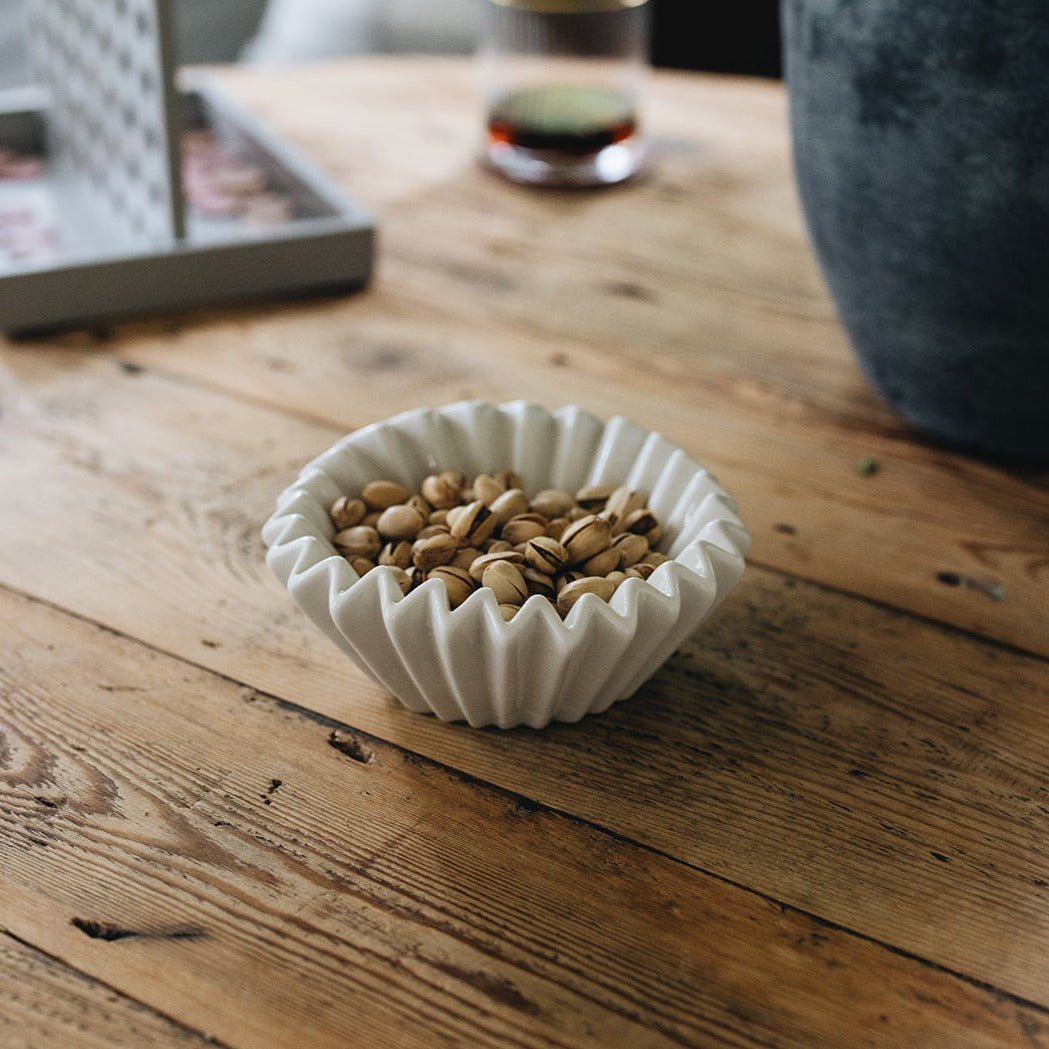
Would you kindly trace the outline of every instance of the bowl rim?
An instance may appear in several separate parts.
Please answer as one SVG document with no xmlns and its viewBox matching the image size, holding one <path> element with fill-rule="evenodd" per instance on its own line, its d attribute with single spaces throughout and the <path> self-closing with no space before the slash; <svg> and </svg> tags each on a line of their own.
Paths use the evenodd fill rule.
<svg viewBox="0 0 1049 1049">
<path fill-rule="evenodd" d="M 482 398 L 469 398 L 440 405 L 411 408 L 357 427 L 305 463 L 299 470 L 296 478 L 279 493 L 274 509 L 261 528 L 268 566 L 289 590 L 294 579 L 318 572 L 329 573 L 328 604 L 331 609 L 352 591 L 378 599 L 384 619 L 404 601 L 427 602 L 440 620 L 447 615 L 463 619 L 481 605 L 497 631 L 510 635 L 529 628 L 538 615 L 546 627 L 570 635 L 585 628 L 595 615 L 618 625 L 636 616 L 640 597 L 649 588 L 669 599 L 678 600 L 683 573 L 695 580 L 717 572 L 717 560 L 734 565 L 737 578 L 742 572 L 751 538 L 732 496 L 721 486 L 716 477 L 676 442 L 619 414 L 603 419 L 575 403 L 552 408 L 528 398 L 496 403 Z M 698 473 L 708 478 L 712 489 L 708 496 L 719 504 L 719 515 L 708 520 L 707 529 L 723 541 L 700 536 L 685 543 L 675 556 L 658 566 L 647 579 L 633 578 L 623 581 L 608 601 L 587 593 L 562 617 L 548 598 L 530 594 L 515 617 L 504 621 L 491 588 L 479 587 L 458 606 L 452 608 L 444 582 L 439 578 L 431 578 L 404 594 L 388 566 L 379 565 L 360 576 L 326 536 L 318 533 L 299 510 L 302 498 L 309 499 L 326 515 L 328 509 L 304 486 L 319 472 L 332 479 L 326 465 L 347 454 L 374 433 L 429 414 L 442 415 L 493 411 L 521 416 L 535 411 L 568 424 L 569 419 L 585 419 L 606 431 L 614 425 L 634 428 L 648 438 L 664 441 Z M 694 565 L 703 565 L 708 571 L 700 572 Z M 443 464 L 439 468 L 459 468 Z"/>
</svg>

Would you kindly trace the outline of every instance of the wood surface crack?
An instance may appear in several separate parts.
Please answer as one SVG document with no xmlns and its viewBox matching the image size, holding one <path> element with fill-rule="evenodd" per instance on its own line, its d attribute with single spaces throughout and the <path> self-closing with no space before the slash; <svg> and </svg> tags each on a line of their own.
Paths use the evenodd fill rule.
<svg viewBox="0 0 1049 1049">
<path fill-rule="evenodd" d="M 328 737 L 328 744 L 336 750 L 355 761 L 364 764 L 370 763 L 374 758 L 374 752 L 366 748 L 357 734 L 336 729 L 332 729 Z"/>
<path fill-rule="evenodd" d="M 0 589 L 20 595 L 23 599 L 51 608 L 113 636 L 131 641 L 146 650 L 160 652 L 182 664 L 199 668 L 221 680 L 229 681 L 272 703 L 278 708 L 329 730 L 328 744 L 332 746 L 331 736 L 350 737 L 399 754 L 404 761 L 432 767 L 459 781 L 507 799 L 512 805 L 511 812 L 519 818 L 555 816 L 689 869 L 761 900 L 785 913 L 794 913 L 821 926 L 871 944 L 900 957 L 1049 1018 L 1049 1005 L 1022 996 L 862 932 L 834 922 L 774 898 L 756 889 L 608 828 L 599 823 L 551 806 L 392 742 L 373 735 L 276 695 L 258 689 L 232 676 L 132 636 L 51 602 L 0 583 Z M 1020 652 L 1027 658 L 1046 661 L 1044 656 L 980 635 L 975 635 L 946 623 L 896 608 L 873 599 L 850 593 L 851 598 L 879 607 L 890 608 L 900 616 L 931 623 L 944 631 L 975 637 L 982 643 L 1005 650 Z M 105 939 L 106 924 L 75 918 L 72 923 L 86 934 Z M 114 928 L 125 935 L 107 936 L 112 939 L 164 934 Z M 170 930 L 178 939 L 206 935 L 203 930 Z M 807 585 L 829 592 L 840 592 L 818 581 L 806 581 Z M 763 567 L 771 573 L 792 581 L 796 578 L 775 568 Z"/>
<path fill-rule="evenodd" d="M 1038 651 L 963 627 L 946 620 L 894 604 L 887 600 L 875 597 L 803 575 L 800 570 L 789 572 L 772 563 L 757 559 L 748 553 L 747 565 L 784 579 L 784 586 L 793 587 L 803 585 L 825 593 L 839 595 L 868 606 L 890 612 L 898 617 L 929 625 L 948 634 L 970 639 L 994 649 L 1017 654 L 1029 659 L 1049 662 L 1049 657 Z M 967 585 L 963 577 L 957 575 L 957 584 L 953 581 L 955 577 L 953 573 L 943 573 L 951 579 L 936 578 L 941 585 L 958 586 L 965 585 L 996 601 L 1005 600 L 1005 588 L 994 580 L 974 581 Z"/>
<path fill-rule="evenodd" d="M 158 930 L 137 930 L 98 920 L 73 917 L 69 923 L 91 938 L 106 941 L 114 941 L 132 938 L 183 940 L 194 940 L 203 938 L 208 934 L 200 927 L 180 927 Z"/>
<path fill-rule="evenodd" d="M 213 1049 L 235 1049 L 230 1043 L 220 1040 L 210 1033 L 190 1025 L 170 1014 L 158 1009 L 146 1001 L 128 994 L 118 986 L 74 966 L 57 955 L 50 952 L 10 930 L 0 928 L 0 935 L 7 937 L 13 942 L 97 987 L 104 989 L 118 999 L 134 1004 L 154 1016 L 160 1018 L 178 1030 L 203 1040 Z"/>
</svg>

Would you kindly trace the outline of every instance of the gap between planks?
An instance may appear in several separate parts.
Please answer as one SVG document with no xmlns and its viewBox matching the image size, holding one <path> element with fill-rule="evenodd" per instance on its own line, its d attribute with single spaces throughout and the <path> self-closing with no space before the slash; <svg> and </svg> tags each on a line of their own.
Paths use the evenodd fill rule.
<svg viewBox="0 0 1049 1049">
<path fill-rule="evenodd" d="M 740 881 L 698 865 L 655 846 L 563 808 L 553 806 L 415 750 L 275 694 L 271 694 L 227 674 L 55 604 L 0 584 L 0 590 L 15 598 L 39 606 L 124 642 L 141 648 L 242 689 L 301 720 L 315 724 L 328 731 L 327 745 L 349 760 L 368 765 L 378 747 L 399 754 L 404 761 L 429 768 L 464 785 L 512 803 L 517 811 L 529 814 L 544 813 L 605 836 L 608 840 L 639 850 L 752 897 L 786 915 L 792 915 L 826 929 L 887 952 L 937 974 L 960 981 L 976 990 L 1049 1018 L 1049 1002 L 1041 1003 L 926 957 L 777 898 Z M 89 938 L 103 940 L 145 938 L 194 939 L 202 933 L 200 929 L 136 930 L 102 926 L 97 922 L 74 917 L 70 923 Z M 188 1027 L 144 1001 L 128 996 L 116 986 L 108 989 L 188 1031 Z M 5 929 L 0 930 L 14 940 L 77 973 L 59 957 Z M 274 777 L 267 792 L 273 795 L 284 783 Z M 224 1046 L 209 1034 L 199 1031 L 209 1044 Z"/>
</svg>

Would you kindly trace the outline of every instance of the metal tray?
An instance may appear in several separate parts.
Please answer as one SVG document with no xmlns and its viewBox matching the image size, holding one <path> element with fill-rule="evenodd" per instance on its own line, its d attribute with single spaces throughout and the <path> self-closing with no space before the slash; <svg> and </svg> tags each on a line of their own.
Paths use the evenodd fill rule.
<svg viewBox="0 0 1049 1049">
<path fill-rule="evenodd" d="M 0 177 L 0 329 L 13 334 L 96 323 L 103 320 L 290 293 L 352 291 L 365 285 L 371 276 L 376 234 L 370 214 L 342 193 L 322 172 L 209 82 L 185 85 L 178 93 L 176 140 L 186 145 L 194 135 L 212 140 L 241 175 L 250 170 L 251 180 L 264 188 L 270 212 L 263 223 L 243 213 L 215 215 L 195 206 L 184 166 L 188 158 L 175 151 L 183 176 L 173 182 L 181 188 L 182 217 L 175 234 L 145 242 L 87 220 L 49 160 L 47 93 L 33 88 L 0 92 L 0 151 L 37 158 L 41 171 L 29 177 Z"/>
</svg>

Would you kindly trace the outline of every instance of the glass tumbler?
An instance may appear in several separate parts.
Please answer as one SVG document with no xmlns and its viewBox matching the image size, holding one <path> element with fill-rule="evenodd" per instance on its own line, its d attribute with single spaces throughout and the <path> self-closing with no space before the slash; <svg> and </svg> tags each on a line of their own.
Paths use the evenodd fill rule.
<svg viewBox="0 0 1049 1049">
<path fill-rule="evenodd" d="M 645 151 L 639 112 L 649 61 L 649 13 L 647 0 L 485 0 L 478 55 L 486 113 L 485 159 L 489 166 L 513 181 L 537 185 L 588 186 L 616 184 L 638 173 L 643 166 Z"/>
</svg>

